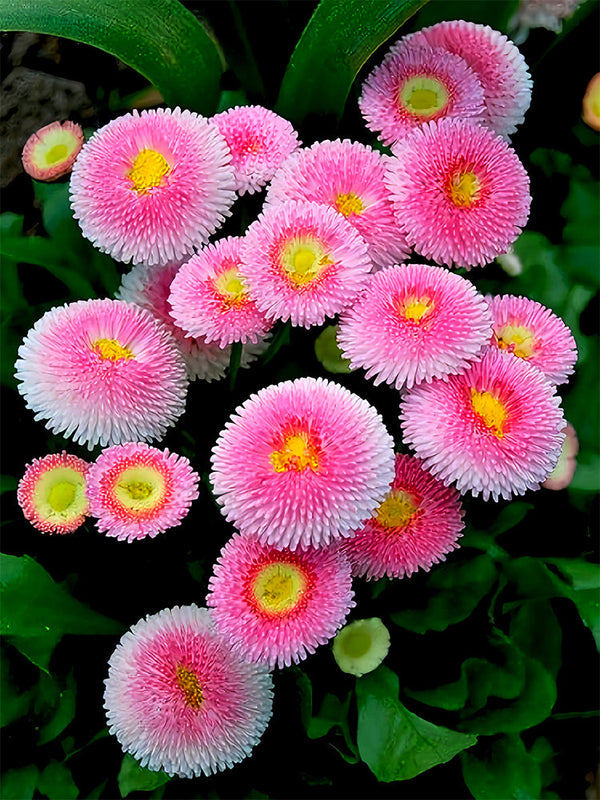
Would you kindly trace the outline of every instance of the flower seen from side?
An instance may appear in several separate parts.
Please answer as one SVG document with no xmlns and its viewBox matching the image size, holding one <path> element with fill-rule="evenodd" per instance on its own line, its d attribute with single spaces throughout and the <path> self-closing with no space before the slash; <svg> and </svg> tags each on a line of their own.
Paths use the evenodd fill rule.
<svg viewBox="0 0 600 800">
<path fill-rule="evenodd" d="M 358 619 L 346 625 L 338 632 L 333 640 L 332 649 L 334 658 L 341 671 L 359 677 L 374 670 L 383 662 L 389 650 L 391 641 L 389 631 L 380 618 Z"/>
<path fill-rule="evenodd" d="M 577 465 L 576 457 L 579 450 L 579 441 L 574 427 L 568 422 L 564 429 L 565 437 L 557 464 L 546 480 L 542 482 L 541 486 L 546 489 L 557 491 L 565 488 L 570 485 L 573 479 Z"/>
<path fill-rule="evenodd" d="M 262 666 L 245 662 L 218 633 L 210 610 L 192 605 L 165 609 L 138 622 L 122 637 L 110 659 L 108 677 L 105 681 L 104 703 L 109 729 L 126 753 L 130 753 L 142 766 L 154 771 L 163 770 L 169 775 L 190 778 L 211 775 L 233 766 L 248 757 L 261 738 L 272 715 L 273 687 L 271 674 Z"/>
<path fill-rule="evenodd" d="M 594 75 L 587 85 L 582 102 L 582 119 L 588 126 L 597 131 L 600 131 L 600 72 Z"/>
<path fill-rule="evenodd" d="M 25 172 L 35 179 L 41 181 L 53 181 L 71 172 L 73 166 L 84 144 L 84 137 L 82 127 L 76 123 L 69 121 L 62 122 L 56 121 L 41 128 L 30 136 L 26 142 L 22 152 L 22 161 Z"/>
</svg>

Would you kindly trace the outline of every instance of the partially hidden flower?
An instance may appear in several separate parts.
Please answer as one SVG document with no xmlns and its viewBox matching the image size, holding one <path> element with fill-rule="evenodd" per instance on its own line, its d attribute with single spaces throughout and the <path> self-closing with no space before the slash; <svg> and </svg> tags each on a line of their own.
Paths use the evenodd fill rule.
<svg viewBox="0 0 600 800">
<path fill-rule="evenodd" d="M 458 491 L 452 487 L 446 486 L 423 467 L 421 460 L 410 455 L 396 454 L 395 477 L 387 496 L 374 513 L 356 532 L 354 536 L 344 541 L 341 547 L 350 560 L 353 576 L 367 579 L 398 578 L 411 575 L 419 569 L 429 571 L 432 565 L 445 560 L 446 554 L 457 548 L 464 527 L 463 512 Z"/>
<path fill-rule="evenodd" d="M 37 419 L 46 420 L 46 427 L 92 449 L 95 444 L 109 445 L 129 441 L 161 439 L 184 411 L 188 383 L 182 358 L 169 331 L 146 310 L 122 301 L 109 299 L 81 300 L 51 309 L 36 322 L 19 348 L 15 376 L 19 382 L 18 389 Z"/>
<path fill-rule="evenodd" d="M 116 736 L 124 752 L 129 753 L 145 768 L 187 778 L 208 776 L 233 766 L 249 756 L 260 740 L 272 715 L 273 691 L 272 676 L 263 666 L 245 662 L 218 633 L 210 610 L 192 605 L 165 609 L 138 622 L 122 637 L 110 659 L 108 677 L 105 681 L 104 703 L 110 733 Z"/>
<path fill-rule="evenodd" d="M 514 150 L 501 138 L 488 129 L 458 119 L 444 119 L 421 126 L 393 148 L 396 158 L 388 162 L 387 181 L 400 223 L 404 228 L 408 242 L 419 254 L 440 264 L 468 267 L 487 264 L 497 256 L 505 253 L 518 237 L 528 218 L 531 201 L 528 175 Z"/>
<path fill-rule="evenodd" d="M 213 610 L 216 625 L 222 636 L 248 660 L 265 664 L 270 668 L 289 666 L 304 659 L 331 638 L 343 623 L 349 611 L 354 605 L 349 562 L 336 546 L 318 548 L 278 549 L 261 543 L 253 537 L 236 533 L 224 546 L 213 570 L 206 602 Z"/>
<path fill-rule="evenodd" d="M 89 512 L 89 505 L 86 495 L 87 476 L 90 464 L 81 458 L 64 452 L 47 455 L 42 458 L 37 458 L 27 465 L 25 472 L 18 485 L 17 492 L 17 499 L 25 517 L 35 528 L 45 533 L 71 533 L 81 526 Z"/>
<path fill-rule="evenodd" d="M 22 152 L 22 161 L 24 170 L 33 178 L 40 181 L 53 181 L 71 172 L 73 166 L 84 144 L 84 137 L 82 127 L 76 123 L 69 121 L 62 122 L 56 121 L 41 128 L 30 136 L 26 142 Z"/>
<path fill-rule="evenodd" d="M 345 388 L 330 381 L 306 377 L 269 386 L 252 396 L 236 409 L 213 447 L 211 480 L 216 497 L 226 518 L 240 530 L 278 548 L 326 545 L 341 537 L 349 536 L 383 499 L 394 476 L 393 442 L 375 408 Z"/>
<path fill-rule="evenodd" d="M 549 383 L 541 371 L 524 361 L 496 348 L 489 348 L 481 359 L 459 374 L 417 385 L 406 393 L 401 403 L 401 422 L 405 441 L 415 452 L 430 472 L 447 484 L 454 483 L 461 494 L 469 491 L 475 496 L 481 494 L 484 500 L 502 498 L 507 499 L 538 488 L 556 466 L 565 434 L 563 413 L 555 385 Z"/>
<path fill-rule="evenodd" d="M 568 422 L 564 429 L 565 437 L 557 464 L 546 480 L 542 482 L 541 486 L 546 489 L 558 491 L 565 488 L 570 485 L 573 479 L 577 465 L 576 457 L 579 450 L 579 441 L 574 427 Z"/>
<path fill-rule="evenodd" d="M 290 122 L 271 110 L 259 105 L 250 105 L 231 108 L 215 115 L 211 119 L 225 139 L 231 151 L 236 191 L 241 195 L 246 193 L 253 194 L 265 186 L 288 156 L 300 146 L 296 131 Z"/>
<path fill-rule="evenodd" d="M 103 252 L 122 262 L 158 264 L 181 258 L 206 241 L 225 220 L 235 199 L 234 177 L 229 148 L 216 126 L 196 113 L 177 108 L 137 111 L 118 117 L 99 129 L 88 141 L 76 161 L 70 184 L 71 206 L 84 236 Z"/>
<path fill-rule="evenodd" d="M 585 91 L 582 103 L 582 117 L 584 122 L 590 127 L 597 131 L 600 131 L 600 73 L 596 73 L 593 78 L 589 81 Z"/>
<path fill-rule="evenodd" d="M 367 243 L 369 256 L 377 269 L 405 261 L 410 253 L 405 237 L 396 217 L 385 181 L 385 167 L 388 157 L 361 143 L 349 140 L 318 141 L 309 148 L 300 149 L 287 159 L 276 173 L 267 190 L 265 201 L 266 207 L 290 200 L 306 200 L 329 206 L 343 215 Z"/>
<path fill-rule="evenodd" d="M 346 625 L 338 632 L 333 640 L 332 647 L 333 656 L 341 671 L 359 677 L 376 669 L 383 661 L 388 653 L 391 641 L 389 631 L 380 618 L 374 617 L 365 619 L 358 619 Z"/>
<path fill-rule="evenodd" d="M 385 381 L 400 390 L 422 381 L 458 372 L 467 367 L 489 341 L 491 333 L 491 316 L 485 300 L 470 281 L 444 268 L 418 264 L 411 264 L 387 268 L 374 274 L 360 298 L 341 316 L 337 338 L 343 356 L 349 360 L 352 368 L 366 368 L 366 378 L 373 378 L 375 385 Z"/>
<path fill-rule="evenodd" d="M 520 43 L 526 40 L 531 28 L 543 28 L 557 33 L 561 31 L 564 20 L 572 16 L 584 0 L 520 0 L 518 5 L 513 15 L 509 20 L 508 25 L 509 32 L 516 43 Z"/>
<path fill-rule="evenodd" d="M 179 525 L 187 514 L 192 503 L 198 496 L 199 476 L 192 468 L 187 458 L 140 442 L 132 442 L 121 445 L 116 445 L 103 450 L 89 470 L 87 493 L 90 505 L 90 514 L 95 517 L 98 530 L 120 540 L 131 541 L 148 537 L 153 538 L 160 533 Z"/>
</svg>

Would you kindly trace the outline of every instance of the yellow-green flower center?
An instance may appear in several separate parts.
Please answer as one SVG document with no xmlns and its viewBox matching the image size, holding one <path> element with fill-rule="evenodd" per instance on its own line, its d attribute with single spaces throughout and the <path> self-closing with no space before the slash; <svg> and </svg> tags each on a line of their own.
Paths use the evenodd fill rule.
<svg viewBox="0 0 600 800">
<path fill-rule="evenodd" d="M 480 198 L 481 182 L 475 173 L 459 171 L 453 174 L 449 181 L 447 189 L 448 195 L 454 204 L 460 207 L 470 207 Z"/>
<path fill-rule="evenodd" d="M 154 508 L 163 498 L 165 487 L 165 477 L 155 469 L 145 466 L 138 466 L 125 469 L 120 475 L 113 491 L 119 502 L 129 510 L 135 512 L 142 512 Z"/>
<path fill-rule="evenodd" d="M 317 471 L 319 464 L 318 453 L 318 449 L 305 433 L 286 435 L 282 448 L 274 451 L 270 455 L 270 460 L 273 467 L 276 472 L 283 472 L 293 470 L 301 472 L 307 468 Z"/>
<path fill-rule="evenodd" d="M 143 149 L 134 159 L 132 169 L 126 174 L 132 183 L 132 188 L 139 194 L 145 194 L 151 189 L 160 186 L 164 177 L 169 173 L 170 169 L 169 164 L 162 154 L 154 150 L 148 149 Z"/>
<path fill-rule="evenodd" d="M 419 505 L 416 499 L 410 493 L 403 490 L 392 489 L 386 498 L 376 511 L 375 518 L 377 522 L 387 528 L 399 528 L 407 526 L 418 511 Z"/>
<path fill-rule="evenodd" d="M 300 241 L 296 240 L 288 245 L 283 251 L 281 261 L 284 272 L 292 283 L 299 288 L 316 280 L 326 268 L 333 262 L 323 246 L 318 240 L 305 239 Z"/>
<path fill-rule="evenodd" d="M 52 486 L 48 494 L 48 502 L 55 512 L 60 513 L 66 511 L 72 504 L 76 495 L 76 485 L 70 481 L 60 481 Z"/>
<path fill-rule="evenodd" d="M 33 493 L 33 502 L 41 517 L 45 519 L 67 521 L 87 512 L 88 502 L 85 496 L 86 481 L 83 475 L 72 467 L 60 466 L 49 470 L 41 475 L 37 481 Z"/>
<path fill-rule="evenodd" d="M 178 685 L 184 698 L 186 706 L 196 710 L 200 709 L 203 699 L 203 695 L 201 687 L 197 677 L 193 672 L 185 668 L 182 664 L 176 666 L 176 674 Z"/>
<path fill-rule="evenodd" d="M 533 332 L 529 329 L 523 326 L 516 326 L 508 324 L 498 329 L 495 333 L 497 344 L 500 349 L 507 349 L 515 355 L 521 358 L 526 359 L 533 355 L 535 347 L 535 338 Z"/>
<path fill-rule="evenodd" d="M 295 607 L 302 597 L 307 587 L 307 579 L 305 573 L 296 565 L 286 562 L 274 562 L 261 568 L 254 580 L 252 590 L 259 608 L 267 613 L 279 615 L 285 614 Z"/>
<path fill-rule="evenodd" d="M 449 97 L 447 89 L 439 80 L 425 76 L 416 76 L 406 81 L 400 92 L 400 100 L 408 112 L 420 116 L 433 116 L 445 107 Z"/>
<path fill-rule="evenodd" d="M 135 358 L 134 353 L 128 348 L 123 346 L 115 339 L 108 339 L 102 338 L 95 341 L 92 345 L 92 349 L 99 355 L 102 360 L 118 361 L 122 359 L 127 360 Z"/>
<path fill-rule="evenodd" d="M 498 438 L 502 438 L 504 434 L 503 429 L 507 414 L 504 405 L 496 398 L 487 391 L 479 392 L 472 388 L 471 391 L 471 401 L 472 407 L 476 415 L 484 422 L 485 426 L 493 432 Z"/>
<path fill-rule="evenodd" d="M 232 268 L 220 274 L 215 280 L 214 284 L 216 290 L 221 297 L 227 309 L 228 308 L 239 305 L 247 299 L 247 292 L 237 267 Z"/>
<path fill-rule="evenodd" d="M 352 214 L 360 214 L 364 208 L 362 201 L 355 193 L 351 192 L 350 193 L 337 195 L 335 202 L 335 208 L 346 217 L 350 216 Z"/>
<path fill-rule="evenodd" d="M 48 165 L 52 165 L 64 159 L 68 156 L 69 152 L 68 148 L 66 144 L 57 144 L 52 147 L 46 152 L 45 157 L 46 161 Z"/>
</svg>

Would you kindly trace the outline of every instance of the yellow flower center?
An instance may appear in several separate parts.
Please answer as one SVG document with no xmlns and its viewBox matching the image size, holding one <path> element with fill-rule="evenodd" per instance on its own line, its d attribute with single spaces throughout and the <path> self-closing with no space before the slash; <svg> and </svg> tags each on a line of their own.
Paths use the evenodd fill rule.
<svg viewBox="0 0 600 800">
<path fill-rule="evenodd" d="M 45 157 L 46 161 L 48 165 L 52 165 L 63 160 L 67 156 L 69 152 L 68 148 L 66 144 L 57 144 L 52 147 L 46 152 Z"/>
<path fill-rule="evenodd" d="M 183 695 L 186 706 L 196 710 L 200 709 L 203 699 L 203 695 L 201 687 L 197 677 L 193 672 L 185 668 L 182 664 L 176 666 L 176 676 L 179 687 Z"/>
<path fill-rule="evenodd" d="M 126 468 L 120 475 L 118 481 L 114 487 L 114 493 L 120 503 L 130 511 L 137 512 L 143 512 L 154 507 L 162 499 L 165 488 L 165 478 L 161 473 L 149 467 L 143 466 Z"/>
<path fill-rule="evenodd" d="M 327 266 L 333 263 L 320 242 L 316 240 L 307 240 L 290 243 L 282 253 L 282 267 L 287 276 L 296 287 L 301 287 L 316 280 Z"/>
<path fill-rule="evenodd" d="M 352 192 L 347 194 L 338 194 L 335 201 L 335 208 L 346 217 L 350 216 L 350 214 L 360 214 L 364 208 L 364 206 L 360 198 Z"/>
<path fill-rule="evenodd" d="M 470 207 L 479 199 L 481 187 L 481 182 L 477 176 L 472 172 L 457 172 L 451 178 L 448 185 L 448 194 L 453 203 L 460 207 Z"/>
<path fill-rule="evenodd" d="M 408 492 L 401 490 L 393 489 L 377 510 L 375 514 L 375 518 L 377 522 L 387 528 L 398 528 L 405 527 L 413 518 L 418 510 L 419 505 L 415 497 Z"/>
<path fill-rule="evenodd" d="M 533 355 L 535 348 L 535 340 L 533 332 L 526 327 L 507 324 L 495 332 L 497 344 L 500 349 L 507 349 L 515 355 L 521 358 L 526 359 Z"/>
<path fill-rule="evenodd" d="M 407 110 L 411 113 L 420 116 L 432 116 L 445 107 L 448 101 L 448 91 L 441 82 L 433 78 L 424 76 L 416 76 L 406 81 L 400 92 L 400 98 Z"/>
<path fill-rule="evenodd" d="M 61 513 L 67 510 L 72 504 L 76 495 L 77 487 L 73 482 L 63 480 L 53 485 L 48 494 L 48 503 L 56 513 Z"/>
<path fill-rule="evenodd" d="M 224 272 L 217 277 L 214 284 L 216 290 L 221 297 L 227 309 L 228 308 L 239 305 L 247 298 L 247 294 L 244 284 L 237 268 L 233 268 Z"/>
<path fill-rule="evenodd" d="M 133 185 L 132 188 L 139 194 L 145 194 L 151 189 L 161 185 L 163 178 L 167 175 L 170 170 L 169 164 L 162 154 L 154 150 L 148 149 L 144 149 L 138 154 L 134 160 L 132 168 L 127 174 Z"/>
<path fill-rule="evenodd" d="M 414 322 L 418 324 L 422 321 L 422 319 L 430 314 L 434 307 L 434 303 L 430 298 L 426 297 L 416 298 L 410 297 L 401 302 L 400 306 L 400 310 L 406 319 Z"/>
<path fill-rule="evenodd" d="M 472 407 L 476 414 L 493 433 L 499 438 L 504 437 L 503 428 L 506 418 L 506 411 L 504 406 L 499 400 L 489 393 L 485 391 L 479 392 L 472 388 L 471 391 L 471 399 Z"/>
<path fill-rule="evenodd" d="M 270 459 L 274 469 L 277 472 L 282 472 L 294 470 L 299 472 L 309 468 L 316 472 L 319 466 L 318 453 L 318 449 L 313 442 L 310 441 L 307 434 L 301 433 L 286 436 L 282 449 L 273 451 L 270 455 Z"/>
<path fill-rule="evenodd" d="M 275 562 L 262 567 L 254 580 L 252 591 L 260 609 L 270 614 L 283 615 L 295 607 L 302 597 L 307 587 L 307 579 L 305 573 L 297 566 L 288 562 Z"/>
<path fill-rule="evenodd" d="M 128 360 L 135 357 L 133 352 L 129 348 L 122 346 L 116 339 L 106 339 L 102 338 L 97 340 L 93 343 L 92 348 L 100 357 L 103 360 L 118 361 L 122 359 Z"/>
</svg>

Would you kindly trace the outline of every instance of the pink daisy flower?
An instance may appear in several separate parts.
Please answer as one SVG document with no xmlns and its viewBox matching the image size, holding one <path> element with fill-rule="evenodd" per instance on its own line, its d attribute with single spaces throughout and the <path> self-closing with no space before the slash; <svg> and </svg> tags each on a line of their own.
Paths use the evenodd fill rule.
<svg viewBox="0 0 600 800">
<path fill-rule="evenodd" d="M 332 638 L 344 622 L 349 610 L 354 606 L 350 565 L 346 557 L 335 547 L 299 549 L 293 552 L 261 544 L 253 537 L 234 534 L 222 549 L 209 582 L 209 591 L 206 602 L 212 608 L 218 630 L 247 660 L 265 664 L 270 668 L 289 666 L 302 660 Z"/>
<path fill-rule="evenodd" d="M 248 756 L 259 741 L 272 715 L 273 685 L 271 674 L 262 666 L 245 662 L 217 632 L 210 610 L 192 605 L 163 610 L 136 623 L 121 639 L 110 659 L 108 677 L 105 681 L 104 703 L 110 733 L 115 735 L 124 751 L 130 754 L 148 769 L 188 778 L 211 775 L 235 765 Z"/>
<path fill-rule="evenodd" d="M 180 524 L 187 514 L 192 502 L 197 499 L 199 477 L 192 468 L 187 458 L 141 443 L 130 443 L 106 448 L 89 469 L 87 494 L 90 505 L 90 514 L 95 517 L 98 530 L 108 536 L 129 542 L 149 536 L 150 538 Z"/>
<path fill-rule="evenodd" d="M 351 368 L 365 367 L 367 379 L 373 378 L 376 385 L 386 381 L 400 390 L 422 381 L 458 372 L 467 367 L 489 341 L 491 330 L 491 316 L 485 300 L 468 280 L 444 268 L 417 264 L 410 264 L 386 269 L 373 275 L 366 289 L 360 297 L 340 318 L 337 340 L 344 357 L 350 360 Z"/>
<path fill-rule="evenodd" d="M 526 62 L 518 49 L 506 36 L 486 25 L 460 20 L 441 22 L 404 37 L 399 43 L 443 49 L 462 58 L 477 76 L 483 88 L 487 124 L 499 135 L 505 138 L 516 131 L 517 126 L 521 124 L 531 101 L 532 82 Z"/>
<path fill-rule="evenodd" d="M 84 144 L 84 137 L 82 127 L 76 123 L 69 121 L 62 122 L 56 121 L 41 128 L 30 136 L 25 144 L 22 154 L 22 161 L 25 172 L 35 179 L 41 181 L 53 181 L 69 173 Z"/>
<path fill-rule="evenodd" d="M 124 262 L 157 264 L 179 259 L 203 243 L 225 220 L 235 199 L 233 170 L 230 164 L 231 157 L 226 142 L 216 127 L 206 119 L 192 112 L 175 108 L 133 112 L 114 119 L 95 133 L 85 145 L 77 160 L 71 179 L 71 206 L 83 233 L 97 248 Z"/>
<path fill-rule="evenodd" d="M 241 237 L 229 237 L 205 246 L 181 267 L 171 285 L 169 299 L 172 310 L 171 314 L 177 325 L 192 337 L 202 336 L 208 344 L 214 340 L 222 348 L 236 341 L 255 343 L 264 338 L 272 327 L 273 323 L 266 320 L 264 314 L 257 309 L 256 304 L 245 287 L 243 278 L 240 273 L 240 255 Z"/>
<path fill-rule="evenodd" d="M 28 465 L 17 487 L 17 499 L 25 517 L 34 527 L 43 532 L 64 534 L 73 532 L 83 523 L 90 509 L 86 495 L 87 472 L 91 464 L 64 451 L 59 454 L 51 454 L 39 459 L 35 459 Z"/>
<path fill-rule="evenodd" d="M 329 206 L 344 215 L 367 243 L 369 256 L 375 267 L 380 268 L 405 261 L 410 252 L 404 235 L 398 223 L 385 181 L 385 165 L 388 157 L 359 142 L 338 139 L 334 141 L 320 141 L 309 148 L 296 151 L 275 174 L 267 191 L 265 202 L 267 206 L 291 200 L 306 200 Z"/>
<path fill-rule="evenodd" d="M 364 286 L 372 265 L 367 253 L 366 243 L 344 216 L 329 207 L 312 202 L 288 201 L 268 208 L 248 228 L 242 243 L 240 272 L 259 309 L 270 320 L 290 320 L 292 325 L 308 327 L 321 324 L 341 311 L 354 299 Z"/>
<path fill-rule="evenodd" d="M 297 132 L 289 122 L 271 110 L 258 105 L 233 107 L 214 116 L 210 119 L 218 128 L 230 148 L 235 178 L 235 187 L 240 196 L 247 192 L 252 194 L 263 188 L 283 162 L 299 145 Z"/>
<path fill-rule="evenodd" d="M 242 532 L 257 536 L 261 542 L 280 548 L 291 548 L 326 545 L 338 538 L 350 535 L 384 498 L 394 475 L 393 443 L 379 414 L 371 405 L 340 385 L 318 378 L 300 378 L 266 387 L 253 395 L 236 410 L 220 435 L 212 453 L 212 482 L 214 492 L 226 518 Z"/>
<path fill-rule="evenodd" d="M 413 387 L 403 398 L 400 417 L 406 443 L 412 447 L 431 473 L 448 484 L 454 483 L 461 494 L 470 491 L 475 496 L 510 499 L 514 495 L 522 495 L 529 489 L 537 489 L 556 465 L 564 437 L 564 418 L 555 386 L 547 381 L 541 372 L 524 361 L 491 347 L 481 359 L 461 374 Z"/>
<path fill-rule="evenodd" d="M 439 263 L 466 267 L 487 264 L 500 254 L 505 253 L 518 237 L 528 218 L 531 200 L 528 176 L 516 154 L 501 138 L 488 129 L 455 119 L 443 119 L 423 125 L 395 147 L 394 152 L 397 158 L 388 161 L 387 181 L 398 217 L 405 230 L 408 242 L 418 253 Z"/>
<path fill-rule="evenodd" d="M 183 361 L 169 332 L 149 312 L 134 305 L 111 299 L 95 299 L 76 302 L 53 308 L 42 316 L 28 333 L 19 349 L 15 376 L 20 383 L 18 389 L 37 419 L 46 420 L 46 427 L 92 449 L 95 444 L 114 444 L 127 441 L 160 439 L 185 410 L 187 383 Z"/>
<path fill-rule="evenodd" d="M 459 493 L 454 488 L 446 486 L 423 468 L 421 460 L 408 455 L 396 454 L 395 477 L 387 496 L 375 513 L 356 533 L 354 537 L 344 541 L 342 548 L 352 564 L 352 576 L 378 579 L 384 576 L 391 578 L 400 578 L 411 575 L 420 568 L 429 571 L 432 565 L 445 560 L 445 555 L 458 547 L 457 541 L 464 527 L 463 514 Z"/>
<path fill-rule="evenodd" d="M 577 350 L 575 341 L 569 329 L 562 320 L 548 308 L 540 303 L 529 298 L 506 295 L 486 298 L 492 314 L 493 335 L 492 342 L 498 347 L 526 360 L 541 370 L 549 381 L 557 385 L 567 381 L 577 359 Z"/>
<path fill-rule="evenodd" d="M 452 54 L 443 49 L 419 46 L 401 40 L 391 50 L 380 65 L 373 70 L 363 84 L 359 106 L 369 129 L 379 133 L 379 137 L 386 145 L 392 145 L 405 136 L 414 128 L 427 122 L 445 117 L 454 117 L 478 123 L 483 121 L 485 115 L 484 92 L 478 77 L 460 56 Z"/>
<path fill-rule="evenodd" d="M 579 450 L 579 441 L 574 427 L 568 422 L 563 430 L 565 437 L 557 464 L 555 468 L 541 485 L 543 488 L 555 491 L 561 490 L 569 486 L 573 479 L 577 465 L 576 457 Z"/>
</svg>

